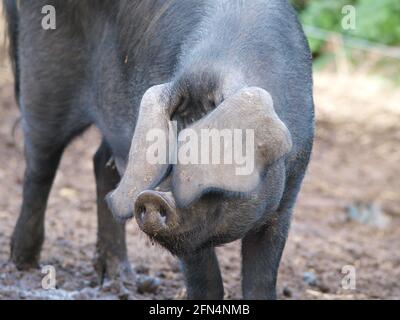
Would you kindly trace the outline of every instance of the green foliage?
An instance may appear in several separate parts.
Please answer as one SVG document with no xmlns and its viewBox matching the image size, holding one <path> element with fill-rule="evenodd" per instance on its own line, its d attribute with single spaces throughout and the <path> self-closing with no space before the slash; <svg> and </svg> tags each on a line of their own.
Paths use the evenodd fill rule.
<svg viewBox="0 0 400 320">
<path fill-rule="evenodd" d="M 356 7 L 357 13 L 357 29 L 348 33 L 371 41 L 378 42 L 389 45 L 400 45 L 400 0 L 359 0 Z"/>
<path fill-rule="evenodd" d="M 304 25 L 316 27 L 326 30 L 333 31 L 389 45 L 400 45 L 400 0 L 291 0 L 295 7 L 299 11 L 301 21 Z M 343 18 L 342 9 L 344 5 L 354 5 L 356 12 L 356 30 L 344 30 L 340 24 Z M 323 41 L 314 39 L 310 39 L 310 47 L 314 53 L 319 53 L 323 45 Z"/>
</svg>

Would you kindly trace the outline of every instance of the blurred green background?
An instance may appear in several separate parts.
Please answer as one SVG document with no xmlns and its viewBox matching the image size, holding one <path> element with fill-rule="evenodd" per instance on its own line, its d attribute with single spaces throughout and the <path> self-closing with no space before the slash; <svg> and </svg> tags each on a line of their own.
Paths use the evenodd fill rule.
<svg viewBox="0 0 400 320">
<path fill-rule="evenodd" d="M 400 84 L 400 0 L 291 0 L 299 15 L 308 37 L 310 46 L 314 56 L 316 68 L 325 67 L 333 62 L 338 54 L 345 56 L 352 66 L 368 63 L 370 70 L 374 73 L 380 73 Z M 346 14 L 341 11 L 347 5 L 353 6 L 355 14 L 355 28 L 347 30 L 341 26 Z"/>
</svg>

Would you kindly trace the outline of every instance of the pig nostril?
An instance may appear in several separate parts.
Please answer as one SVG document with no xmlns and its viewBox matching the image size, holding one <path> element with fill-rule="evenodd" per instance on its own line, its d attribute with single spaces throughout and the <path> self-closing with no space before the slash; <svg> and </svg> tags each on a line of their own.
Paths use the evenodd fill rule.
<svg viewBox="0 0 400 320">
<path fill-rule="evenodd" d="M 141 230 L 148 234 L 160 234 L 160 232 L 166 232 L 177 224 L 176 218 L 177 219 L 175 211 L 175 203 L 171 193 L 151 191 L 144 191 L 137 197 L 134 205 L 135 211 L 135 218 Z"/>
<path fill-rule="evenodd" d="M 141 205 L 140 207 L 139 205 L 138 212 L 141 217 L 145 214 L 146 210 L 145 206 Z"/>
<path fill-rule="evenodd" d="M 161 207 L 159 211 L 159 212 L 161 216 L 161 217 L 165 218 L 167 215 L 167 210 L 163 207 Z"/>
</svg>

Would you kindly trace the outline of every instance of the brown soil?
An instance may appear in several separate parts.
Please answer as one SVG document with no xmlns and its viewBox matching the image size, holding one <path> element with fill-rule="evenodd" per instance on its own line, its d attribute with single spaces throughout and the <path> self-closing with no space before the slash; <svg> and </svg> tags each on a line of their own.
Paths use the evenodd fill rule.
<svg viewBox="0 0 400 320">
<path fill-rule="evenodd" d="M 400 253 L 399 249 L 400 229 L 399 165 L 400 161 L 400 92 L 376 78 L 365 78 L 361 75 L 342 76 L 320 73 L 315 78 L 315 96 L 317 112 L 317 136 L 313 157 L 295 212 L 290 235 L 280 269 L 278 284 L 278 296 L 283 299 L 383 299 L 400 298 Z M 120 298 L 108 284 L 101 289 L 97 287 L 95 273 L 92 267 L 96 231 L 95 190 L 91 158 L 99 143 L 99 135 L 93 128 L 69 147 L 64 157 L 51 194 L 46 218 L 46 239 L 40 264 L 56 266 L 58 291 L 41 290 L 42 275 L 40 270 L 19 272 L 8 262 L 10 237 L 19 211 L 24 163 L 21 131 L 18 127 L 13 139 L 12 128 L 19 115 L 12 96 L 12 86 L 8 79 L 2 79 L 0 88 L 0 299 L 87 299 L 94 298 L 115 299 Z M 129 298 L 160 299 L 182 299 L 185 295 L 184 283 L 176 259 L 164 250 L 152 244 L 138 229 L 133 220 L 128 227 L 129 258 L 139 275 L 149 275 L 161 280 L 157 292 L 142 294 L 132 292 Z M 226 298 L 240 298 L 240 244 L 237 242 L 218 249 L 226 290 Z M 378 204 L 391 222 L 385 229 L 346 220 L 346 206 L 357 201 Z M 342 289 L 342 267 L 349 264 L 356 268 L 356 290 Z M 304 272 L 310 272 L 317 277 L 317 285 L 309 285 L 303 279 Z"/>
</svg>

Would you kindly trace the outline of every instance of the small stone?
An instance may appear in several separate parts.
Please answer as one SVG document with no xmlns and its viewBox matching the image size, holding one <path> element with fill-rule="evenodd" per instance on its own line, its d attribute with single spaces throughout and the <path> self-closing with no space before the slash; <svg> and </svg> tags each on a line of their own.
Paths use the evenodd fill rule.
<svg viewBox="0 0 400 320">
<path fill-rule="evenodd" d="M 91 300 L 95 298 L 96 296 L 96 292 L 91 288 L 86 288 L 76 293 L 72 294 L 72 298 L 76 300 Z"/>
<path fill-rule="evenodd" d="M 90 279 L 88 286 L 91 288 L 95 288 L 97 287 L 99 283 L 98 280 L 96 280 L 92 279 L 91 281 Z"/>
<path fill-rule="evenodd" d="M 317 279 L 316 275 L 312 272 L 304 272 L 303 277 L 303 281 L 309 285 L 312 286 L 316 286 L 317 284 Z"/>
<path fill-rule="evenodd" d="M 22 299 L 27 299 L 27 294 L 24 292 L 20 292 L 19 294 L 19 298 Z"/>
<path fill-rule="evenodd" d="M 121 291 L 118 295 L 119 300 L 129 300 L 130 296 L 130 295 L 129 291 L 125 290 L 127 291 L 122 292 Z"/>
<path fill-rule="evenodd" d="M 150 270 L 148 269 L 150 268 L 144 265 L 138 265 L 135 267 L 135 271 L 139 274 L 143 274 L 148 275 Z"/>
<path fill-rule="evenodd" d="M 348 220 L 375 227 L 382 229 L 389 227 L 391 219 L 381 208 L 378 204 L 374 203 L 364 203 L 360 201 L 349 204 L 346 209 L 346 215 Z"/>
<path fill-rule="evenodd" d="M 161 284 L 161 281 L 157 278 L 149 276 L 142 276 L 138 278 L 137 288 L 138 292 L 142 294 L 147 293 L 156 293 Z"/>
<path fill-rule="evenodd" d="M 319 283 L 318 285 L 318 289 L 323 293 L 328 293 L 330 292 L 330 288 L 325 284 L 323 283 Z"/>
<path fill-rule="evenodd" d="M 284 296 L 289 298 L 292 297 L 292 293 L 291 289 L 285 286 L 283 289 L 283 294 Z"/>
</svg>

